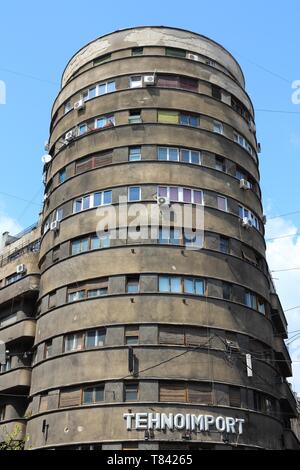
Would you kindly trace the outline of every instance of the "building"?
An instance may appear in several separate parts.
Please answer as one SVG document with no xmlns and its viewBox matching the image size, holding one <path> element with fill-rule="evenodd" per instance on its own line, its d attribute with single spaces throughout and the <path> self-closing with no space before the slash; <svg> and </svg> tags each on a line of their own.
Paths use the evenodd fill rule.
<svg viewBox="0 0 300 470">
<path fill-rule="evenodd" d="M 259 181 L 259 145 L 257 141 L 253 106 L 245 90 L 245 81 L 241 68 L 228 51 L 210 39 L 189 31 L 165 27 L 138 27 L 112 33 L 95 40 L 76 53 L 63 72 L 61 89 L 53 107 L 48 148 L 51 158 L 45 164 L 45 202 L 42 216 L 39 267 L 27 265 L 26 254 L 2 267 L 1 278 L 7 280 L 20 262 L 27 266 L 26 276 L 10 286 L 4 284 L 0 291 L 0 316 L 4 318 L 21 289 L 21 283 L 35 279 L 36 286 L 28 304 L 35 319 L 31 319 L 32 333 L 25 347 L 24 332 L 9 333 L 20 337 L 18 353 L 27 351 L 32 345 L 36 320 L 30 389 L 30 368 L 25 387 L 15 379 L 15 386 L 31 399 L 26 412 L 28 444 L 33 449 L 87 448 L 92 449 L 283 449 L 299 447 L 299 442 L 291 429 L 291 419 L 297 417 L 296 401 L 286 378 L 292 375 L 290 357 L 283 340 L 287 337 L 287 323 L 271 279 L 265 257 L 264 218 Z M 134 212 L 125 223 L 118 211 L 113 231 L 113 213 L 108 211 L 107 224 L 99 230 L 100 210 L 120 209 L 120 201 L 127 201 L 130 211 L 140 204 L 148 209 L 158 208 L 157 236 L 147 230 L 151 219 L 145 219 L 133 228 Z M 204 214 L 203 247 L 189 246 L 184 227 L 179 224 L 174 211 L 190 205 L 194 215 L 201 209 Z M 171 230 L 165 230 L 163 212 L 171 213 Z M 11 419 L 24 421 L 24 415 L 13 408 Z M 4 383 L 10 372 L 0 375 L 0 384 Z M 0 340 L 7 329 L 12 325 L 0 329 Z"/>
</svg>

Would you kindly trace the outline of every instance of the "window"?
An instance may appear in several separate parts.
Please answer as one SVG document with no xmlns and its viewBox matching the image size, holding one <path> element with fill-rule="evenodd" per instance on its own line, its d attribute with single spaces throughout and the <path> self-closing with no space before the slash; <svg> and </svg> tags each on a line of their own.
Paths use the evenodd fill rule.
<svg viewBox="0 0 300 470">
<path fill-rule="evenodd" d="M 157 191 L 158 197 L 165 197 L 170 199 L 170 201 L 189 203 L 198 204 L 203 205 L 203 192 L 200 190 L 192 190 L 188 188 L 172 187 L 159 186 Z"/>
<path fill-rule="evenodd" d="M 222 295 L 224 300 L 231 300 L 232 298 L 232 288 L 231 284 L 224 282 L 222 284 Z"/>
<path fill-rule="evenodd" d="M 106 330 L 102 328 L 103 329 L 92 330 L 88 331 L 85 336 L 85 347 L 86 349 L 90 349 L 101 346 L 104 346 L 106 334 Z"/>
<path fill-rule="evenodd" d="M 165 111 L 162 110 L 158 111 L 158 122 L 161 123 L 174 124 L 178 124 L 179 122 L 179 113 L 175 111 Z"/>
<path fill-rule="evenodd" d="M 77 388 L 78 389 L 68 389 L 60 391 L 59 406 L 60 408 L 64 407 L 68 407 L 79 406 L 81 403 L 81 396 L 82 392 L 81 389 Z"/>
<path fill-rule="evenodd" d="M 5 281 L 5 285 L 8 286 L 18 281 L 24 277 L 25 273 L 21 274 L 14 274 L 10 276 L 7 277 Z"/>
<path fill-rule="evenodd" d="M 110 60 L 111 60 L 111 53 L 107 54 L 106 54 L 95 59 L 94 58 L 93 65 L 96 66 L 94 65 L 99 65 Z"/>
<path fill-rule="evenodd" d="M 88 251 L 89 247 L 89 238 L 87 237 L 85 238 L 83 238 L 75 240 L 71 242 L 71 254 L 74 255 L 87 251 Z"/>
<path fill-rule="evenodd" d="M 130 345 L 134 345 L 139 343 L 139 327 L 137 326 L 129 326 L 125 327 L 125 344 Z"/>
<path fill-rule="evenodd" d="M 88 128 L 86 123 L 82 123 L 84 124 L 80 124 L 78 130 L 78 134 L 79 136 L 85 134 L 87 132 Z"/>
<path fill-rule="evenodd" d="M 229 388 L 229 406 L 233 407 L 237 407 L 240 408 L 241 406 L 241 390 L 239 387 L 231 386 Z"/>
<path fill-rule="evenodd" d="M 223 124 L 219 122 L 215 121 L 213 123 L 213 132 L 220 134 L 223 134 Z"/>
<path fill-rule="evenodd" d="M 136 383 L 131 384 L 128 383 L 124 385 L 124 397 L 125 401 L 137 401 L 138 399 L 138 384 Z"/>
<path fill-rule="evenodd" d="M 129 187 L 128 190 L 128 201 L 131 202 L 140 201 L 141 199 L 141 188 L 139 187 Z"/>
<path fill-rule="evenodd" d="M 54 221 L 61 221 L 63 218 L 63 212 L 64 214 L 63 208 L 58 208 L 55 212 L 55 213 Z"/>
<path fill-rule="evenodd" d="M 114 80 L 99 84 L 97 88 L 97 95 L 99 96 L 116 91 L 116 85 Z"/>
<path fill-rule="evenodd" d="M 107 294 L 108 290 L 108 278 L 99 279 L 92 281 L 92 280 L 84 284 L 77 284 L 73 287 L 69 287 L 67 293 L 68 303 L 73 302 L 85 299 L 90 298 L 100 297 Z"/>
<path fill-rule="evenodd" d="M 159 391 L 159 400 L 162 402 L 187 402 L 191 403 L 212 404 L 212 388 L 211 384 L 207 383 L 189 383 L 191 384 L 171 382 L 169 383 L 164 383 L 160 384 Z"/>
<path fill-rule="evenodd" d="M 159 276 L 159 292 L 178 293 L 184 293 L 198 295 L 204 295 L 205 291 L 205 282 L 203 279 L 195 278 L 182 278 L 179 276 Z"/>
<path fill-rule="evenodd" d="M 69 101 L 65 103 L 64 108 L 64 113 L 66 114 L 70 111 L 72 110 L 72 106 L 71 101 Z"/>
<path fill-rule="evenodd" d="M 16 322 L 17 320 L 17 314 L 15 313 L 12 314 L 7 316 L 1 319 L 0 320 L 0 328 L 3 328 L 8 326 Z"/>
<path fill-rule="evenodd" d="M 114 115 L 107 115 L 109 116 L 105 116 L 98 118 L 96 118 L 95 123 L 95 128 L 105 128 L 115 126 L 115 119 Z"/>
<path fill-rule="evenodd" d="M 65 337 L 64 344 L 64 352 L 68 352 L 73 351 L 82 350 L 84 346 L 84 337 L 83 333 L 77 333 L 75 334 L 70 334 Z"/>
<path fill-rule="evenodd" d="M 55 247 L 54 246 L 52 253 L 52 262 L 55 263 L 58 261 L 59 261 L 60 255 L 60 245 L 59 245 Z"/>
<path fill-rule="evenodd" d="M 176 48 L 168 48 L 168 46 L 165 50 L 165 52 L 166 56 L 182 58 L 185 58 L 186 56 L 186 51 L 182 49 Z"/>
<path fill-rule="evenodd" d="M 56 291 L 49 293 L 48 303 L 48 307 L 49 309 L 57 307 L 56 306 Z"/>
<path fill-rule="evenodd" d="M 250 185 L 250 188 L 253 189 L 254 185 L 252 178 L 249 175 L 249 174 L 244 171 L 239 167 L 237 167 L 236 170 L 236 178 L 239 180 L 243 180 L 241 179 L 247 180 Z"/>
<path fill-rule="evenodd" d="M 4 421 L 5 420 L 6 406 L 7 405 L 0 405 L 0 421 Z"/>
<path fill-rule="evenodd" d="M 181 229 L 171 228 L 167 227 L 163 227 L 159 229 L 159 243 L 164 244 L 168 244 L 177 245 L 181 244 L 182 238 Z"/>
<path fill-rule="evenodd" d="M 186 163 L 197 164 L 197 165 L 201 164 L 201 157 L 200 152 L 186 149 L 181 149 L 180 153 L 181 159 L 182 162 Z"/>
<path fill-rule="evenodd" d="M 164 147 L 158 147 L 158 160 L 175 161 L 179 161 L 179 150 L 178 148 Z"/>
<path fill-rule="evenodd" d="M 264 301 L 262 298 L 258 297 L 257 301 L 258 305 L 258 311 L 264 315 L 266 314 L 265 302 Z"/>
<path fill-rule="evenodd" d="M 139 109 L 134 109 L 136 110 L 132 110 L 129 112 L 129 116 L 128 120 L 129 124 L 137 124 L 142 123 L 141 112 L 141 110 Z"/>
<path fill-rule="evenodd" d="M 128 443 L 123 443 L 122 446 L 122 450 L 124 451 L 128 451 L 139 450 L 139 445 L 138 443 L 130 442 L 126 442 Z"/>
<path fill-rule="evenodd" d="M 127 293 L 138 293 L 139 291 L 139 277 L 128 277 L 126 283 L 126 289 Z"/>
<path fill-rule="evenodd" d="M 251 145 L 249 143 L 244 137 L 239 134 L 235 132 L 234 131 L 233 137 L 235 142 L 244 148 L 252 155 L 253 153 L 253 149 Z"/>
<path fill-rule="evenodd" d="M 79 174 L 95 168 L 99 168 L 106 165 L 111 163 L 112 161 L 112 152 L 104 152 L 99 154 L 92 157 L 86 157 L 75 162 L 75 174 Z"/>
<path fill-rule="evenodd" d="M 256 298 L 255 294 L 252 293 L 248 291 L 248 292 L 245 293 L 245 305 L 251 308 L 256 309 L 257 309 L 257 305 Z"/>
<path fill-rule="evenodd" d="M 222 253 L 229 254 L 230 249 L 229 248 L 229 238 L 221 236 L 220 237 L 219 249 Z"/>
<path fill-rule="evenodd" d="M 228 209 L 227 204 L 227 198 L 222 196 L 217 196 L 217 205 L 218 209 L 223 211 L 227 212 Z"/>
<path fill-rule="evenodd" d="M 91 239 L 90 240 L 90 249 L 95 249 L 106 248 L 110 246 L 110 234 L 109 232 L 105 232 L 101 234 L 92 235 Z"/>
<path fill-rule="evenodd" d="M 4 373 L 10 371 L 11 369 L 11 358 L 10 356 L 6 358 L 6 362 L 1 364 L 0 365 L 0 373 Z"/>
<path fill-rule="evenodd" d="M 226 172 L 226 167 L 225 158 L 218 156 L 216 156 L 215 159 L 215 168 L 220 171 L 225 172 Z"/>
<path fill-rule="evenodd" d="M 215 99 L 220 100 L 222 99 L 222 91 L 220 87 L 216 85 L 213 84 L 211 85 L 212 89 L 212 95 Z"/>
<path fill-rule="evenodd" d="M 133 147 L 129 148 L 129 160 L 130 162 L 134 161 L 138 161 L 141 160 L 141 148 L 140 146 L 138 147 Z"/>
<path fill-rule="evenodd" d="M 87 101 L 96 97 L 97 93 L 97 88 L 98 87 L 94 86 L 88 89 L 89 90 L 84 91 L 82 96 L 84 101 Z"/>
<path fill-rule="evenodd" d="M 101 385 L 100 386 L 83 388 L 83 391 L 82 404 L 92 404 L 105 401 L 104 400 L 104 387 L 105 386 Z"/>
<path fill-rule="evenodd" d="M 183 113 L 180 113 L 180 124 L 185 125 L 196 127 L 199 125 L 199 120 L 197 116 Z"/>
<path fill-rule="evenodd" d="M 136 47 L 132 48 L 131 52 L 132 54 L 132 56 L 138 56 L 143 55 L 143 47 Z"/>
<path fill-rule="evenodd" d="M 135 88 L 142 87 L 143 85 L 143 77 L 141 75 L 138 75 L 130 77 L 130 88 Z"/>
<path fill-rule="evenodd" d="M 43 354 L 44 359 L 46 359 L 50 357 L 51 357 L 52 353 L 52 338 L 51 340 L 47 340 L 44 344 L 44 356 Z"/>
<path fill-rule="evenodd" d="M 78 301 L 85 298 L 85 291 L 83 290 L 77 290 L 79 291 L 75 291 L 68 294 L 68 300 L 69 304 L 71 302 Z"/>
<path fill-rule="evenodd" d="M 65 182 L 66 178 L 66 169 L 64 168 L 60 170 L 59 173 L 58 177 L 59 181 L 59 184 L 61 184 Z"/>
<path fill-rule="evenodd" d="M 111 204 L 112 202 L 112 191 L 110 190 L 106 190 L 108 191 L 99 192 L 84 196 L 79 198 L 74 201 L 73 206 L 73 213 L 77 213 L 84 210 L 95 207 L 103 205 Z"/>
<path fill-rule="evenodd" d="M 242 219 L 247 218 L 250 224 L 256 228 L 258 231 L 259 229 L 259 223 L 257 218 L 251 211 L 244 207 L 240 205 L 239 206 L 239 217 Z"/>
</svg>

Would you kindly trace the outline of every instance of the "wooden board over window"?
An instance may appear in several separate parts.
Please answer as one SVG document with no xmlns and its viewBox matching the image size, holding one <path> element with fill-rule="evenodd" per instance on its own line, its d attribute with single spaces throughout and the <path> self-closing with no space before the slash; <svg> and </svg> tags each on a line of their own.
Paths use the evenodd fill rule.
<svg viewBox="0 0 300 470">
<path fill-rule="evenodd" d="M 159 328 L 159 343 L 162 344 L 171 344 L 184 345 L 184 329 L 176 326 L 164 326 Z"/>
<path fill-rule="evenodd" d="M 185 384 L 172 383 L 168 383 L 166 384 L 160 384 L 160 389 L 159 393 L 160 397 L 160 401 L 165 402 L 186 402 L 186 388 Z"/>
<path fill-rule="evenodd" d="M 208 345 L 209 336 L 209 332 L 208 330 L 204 328 L 191 327 L 187 327 L 185 328 L 186 338 L 186 345 L 191 346 L 201 346 Z"/>
<path fill-rule="evenodd" d="M 188 387 L 188 400 L 189 402 L 205 404 L 212 404 L 212 388 L 211 384 L 202 383 L 200 383 L 195 384 L 189 384 Z"/>
<path fill-rule="evenodd" d="M 60 399 L 59 406 L 62 407 L 66 407 L 79 406 L 81 403 L 81 389 L 71 389 L 73 390 L 69 390 L 61 391 L 60 395 Z"/>
<path fill-rule="evenodd" d="M 229 402 L 230 406 L 237 407 L 241 407 L 241 391 L 239 387 L 235 387 L 231 386 L 229 388 Z"/>
</svg>

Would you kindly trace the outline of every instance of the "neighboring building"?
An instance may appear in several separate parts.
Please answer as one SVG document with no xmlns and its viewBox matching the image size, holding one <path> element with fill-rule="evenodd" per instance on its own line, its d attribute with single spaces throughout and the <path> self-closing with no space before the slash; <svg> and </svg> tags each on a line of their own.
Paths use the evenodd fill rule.
<svg viewBox="0 0 300 470">
<path fill-rule="evenodd" d="M 286 378 L 292 375 L 290 357 L 283 340 L 287 337 L 287 323 L 271 279 L 265 257 L 264 218 L 259 184 L 258 153 L 253 106 L 245 90 L 244 76 L 237 62 L 222 46 L 203 36 L 184 30 L 165 27 L 139 27 L 114 32 L 92 42 L 75 54 L 64 71 L 61 90 L 53 106 L 49 145 L 51 161 L 45 164 L 45 197 L 39 265 L 41 282 L 36 311 L 37 322 L 27 425 L 28 445 L 33 449 L 81 448 L 98 449 L 276 449 L 297 448 L 300 444 L 291 429 L 291 419 L 298 417 L 296 402 Z M 118 209 L 121 196 L 133 210 L 137 203 L 167 211 L 169 206 L 192 204 L 194 215 L 199 207 L 204 209 L 204 244 L 202 249 L 189 250 L 183 228 L 173 219 L 171 231 L 167 232 L 161 219 L 157 223 L 158 237 L 146 238 L 147 219 L 139 226 L 140 237 L 132 239 L 133 229 L 117 217 L 117 237 L 110 227 L 98 233 L 99 207 Z M 0 289 L 0 320 L 4 316 L 2 304 L 16 297 L 20 280 L 14 285 Z M 17 263 L 10 263 L 2 279 L 14 273 Z M 36 290 L 31 300 L 31 313 L 35 313 Z M 24 281 L 29 282 L 31 271 L 28 267 Z"/>
<path fill-rule="evenodd" d="M 10 237 L 8 233 L 3 234 L 0 255 L 0 346 L 1 350 L 0 361 L 0 442 L 16 431 L 16 438 L 22 440 L 25 435 L 26 421 L 31 381 L 31 368 L 36 322 L 36 308 L 39 290 L 39 281 L 40 277 L 38 265 L 40 238 L 40 226 L 36 225 L 14 237 Z"/>
</svg>

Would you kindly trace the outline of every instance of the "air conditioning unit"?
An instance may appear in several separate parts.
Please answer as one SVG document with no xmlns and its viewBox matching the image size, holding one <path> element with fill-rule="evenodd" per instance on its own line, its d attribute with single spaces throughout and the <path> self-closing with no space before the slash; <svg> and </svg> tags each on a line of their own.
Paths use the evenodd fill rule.
<svg viewBox="0 0 300 470">
<path fill-rule="evenodd" d="M 243 217 L 242 221 L 242 225 L 243 227 L 248 229 L 249 228 L 252 226 L 252 222 L 250 218 L 246 217 Z"/>
<path fill-rule="evenodd" d="M 157 202 L 160 207 L 169 207 L 170 205 L 170 199 L 166 197 L 158 196 L 157 197 Z"/>
<path fill-rule="evenodd" d="M 212 66 L 213 67 L 217 64 L 212 60 L 208 59 L 206 60 L 206 64 Z"/>
<path fill-rule="evenodd" d="M 25 264 L 21 264 L 17 266 L 16 269 L 16 273 L 19 274 L 24 274 L 26 272 L 26 268 Z"/>
<path fill-rule="evenodd" d="M 53 221 L 50 225 L 50 229 L 51 231 L 55 231 L 55 232 L 59 230 L 60 224 L 60 222 L 58 221 Z"/>
<path fill-rule="evenodd" d="M 266 215 L 263 215 L 263 216 L 262 220 L 264 225 L 266 225 L 267 221 L 267 219 Z"/>
<path fill-rule="evenodd" d="M 74 110 L 78 110 L 77 111 L 81 110 L 85 108 L 85 103 L 83 99 L 83 98 L 78 101 L 74 103 Z"/>
<path fill-rule="evenodd" d="M 187 58 L 195 61 L 198 61 L 199 59 L 198 55 L 190 53 L 188 53 L 187 56 Z"/>
<path fill-rule="evenodd" d="M 48 200 L 49 196 L 47 193 L 45 193 L 43 198 L 44 202 Z"/>
<path fill-rule="evenodd" d="M 149 76 L 144 76 L 144 84 L 147 86 L 151 86 L 155 85 L 156 82 L 155 75 L 147 75 Z"/>
<path fill-rule="evenodd" d="M 259 142 L 257 145 L 257 149 L 258 153 L 261 153 L 261 145 Z"/>
<path fill-rule="evenodd" d="M 75 136 L 74 134 L 74 130 L 70 130 L 72 131 L 68 131 L 65 136 L 65 141 L 68 142 L 69 142 L 73 140 Z"/>
<path fill-rule="evenodd" d="M 44 150 L 48 153 L 49 153 L 50 147 L 50 145 L 48 141 L 46 141 L 44 145 Z"/>
<path fill-rule="evenodd" d="M 249 128 L 252 133 L 255 133 L 256 131 L 256 126 L 254 122 L 254 121 L 251 120 L 249 123 Z"/>
<path fill-rule="evenodd" d="M 240 188 L 243 189 L 247 190 L 251 189 L 251 185 L 250 182 L 245 179 L 241 179 L 240 182 Z"/>
</svg>

